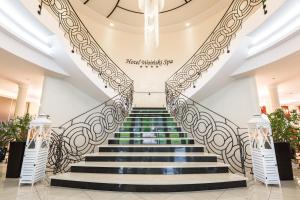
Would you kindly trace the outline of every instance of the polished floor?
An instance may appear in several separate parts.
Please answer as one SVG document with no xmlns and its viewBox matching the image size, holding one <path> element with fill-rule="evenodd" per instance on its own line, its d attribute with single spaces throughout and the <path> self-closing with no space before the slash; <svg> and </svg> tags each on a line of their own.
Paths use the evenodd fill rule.
<svg viewBox="0 0 300 200">
<path fill-rule="evenodd" d="M 201 200 L 199 199 L 208 200 L 300 200 L 300 169 L 295 170 L 295 181 L 283 181 L 281 187 L 275 186 L 267 187 L 260 183 L 249 180 L 248 184 L 248 188 L 236 189 L 217 190 L 196 192 L 161 193 L 143 193 L 121 192 L 96 191 L 90 190 L 83 190 L 73 189 L 54 187 L 50 187 L 46 181 L 39 183 L 32 187 L 27 185 L 25 186 L 18 187 L 18 179 L 5 179 L 5 165 L 0 163 L 0 200 L 99 200 L 97 199 L 106 200 Z"/>
</svg>

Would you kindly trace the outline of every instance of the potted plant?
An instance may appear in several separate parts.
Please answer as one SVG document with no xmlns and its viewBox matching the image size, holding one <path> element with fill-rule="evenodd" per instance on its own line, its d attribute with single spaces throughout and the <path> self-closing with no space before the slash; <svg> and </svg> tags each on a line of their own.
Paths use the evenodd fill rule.
<svg viewBox="0 0 300 200">
<path fill-rule="evenodd" d="M 4 159 L 6 154 L 7 148 L 8 142 L 9 144 L 8 138 L 6 134 L 6 127 L 4 122 L 1 122 L 0 125 L 0 161 L 1 163 Z"/>
<path fill-rule="evenodd" d="M 291 147 L 294 148 L 299 144 L 299 120 L 300 118 L 296 111 L 292 111 L 290 114 L 286 115 L 282 109 L 277 109 L 276 111 L 268 115 L 271 125 L 274 142 L 276 156 L 279 174 L 281 180 L 293 180 L 293 174 L 291 161 L 292 155 Z"/>
<path fill-rule="evenodd" d="M 7 150 L 7 147 L 11 139 L 11 135 L 9 134 L 8 133 L 8 127 L 7 123 L 3 122 L 0 122 L 0 162 L 2 162 L 5 158 Z"/>
<path fill-rule="evenodd" d="M 6 176 L 8 178 L 18 178 L 20 175 L 23 159 L 25 148 L 27 136 L 27 134 L 32 117 L 28 114 L 27 114 L 23 117 L 18 117 L 14 119 L 7 122 L 6 135 L 7 135 L 11 138 L 9 146 L 9 152 L 7 169 Z"/>
</svg>

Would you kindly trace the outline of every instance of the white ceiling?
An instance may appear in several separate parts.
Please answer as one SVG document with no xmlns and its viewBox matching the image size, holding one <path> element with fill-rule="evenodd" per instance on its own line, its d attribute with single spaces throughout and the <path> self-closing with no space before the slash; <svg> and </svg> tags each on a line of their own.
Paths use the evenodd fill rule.
<svg viewBox="0 0 300 200">
<path fill-rule="evenodd" d="M 231 0 L 165 0 L 165 6 L 160 15 L 160 26 L 168 26 L 178 24 L 186 21 L 194 17 L 199 16 L 203 20 L 209 16 L 204 16 L 205 13 L 215 14 L 216 12 L 220 12 L 227 8 L 230 4 Z M 142 16 L 141 12 L 138 7 L 138 0 L 86 0 L 78 0 L 83 3 L 87 1 L 85 5 L 102 16 L 107 17 L 112 21 L 131 26 L 138 27 L 142 27 L 144 23 L 143 14 Z"/>
<path fill-rule="evenodd" d="M 29 89 L 28 94 L 28 101 L 39 101 L 41 95 L 42 89 L 42 85 L 44 76 L 44 72 L 42 68 L 18 57 L 0 48 L 0 61 L 1 59 L 0 66 L 0 95 L 5 96 L 11 98 L 16 98 L 18 90 L 18 84 L 27 84 Z"/>
<path fill-rule="evenodd" d="M 300 50 L 284 58 L 273 63 L 267 65 L 255 71 L 255 73 L 259 95 L 263 104 L 268 98 L 268 86 L 277 85 L 281 104 L 292 105 L 300 103 Z"/>
</svg>

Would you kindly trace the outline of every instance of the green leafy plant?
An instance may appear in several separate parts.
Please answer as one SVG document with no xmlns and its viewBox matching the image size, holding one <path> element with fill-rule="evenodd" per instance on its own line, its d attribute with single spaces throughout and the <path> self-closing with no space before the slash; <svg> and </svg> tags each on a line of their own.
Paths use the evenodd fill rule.
<svg viewBox="0 0 300 200">
<path fill-rule="evenodd" d="M 299 126 L 300 120 L 300 116 L 296 111 L 292 111 L 289 115 L 286 115 L 282 109 L 277 109 L 276 111 L 268 115 L 271 125 L 274 142 L 286 142 L 290 143 L 293 148 L 300 150 L 299 148 L 300 136 L 300 130 Z"/>
<path fill-rule="evenodd" d="M 22 142 L 26 141 L 27 137 L 27 134 L 29 129 L 30 123 L 32 119 L 32 115 L 31 117 L 28 113 L 22 117 L 18 117 L 14 120 L 18 130 L 16 135 L 15 136 L 15 140 L 18 141 Z"/>
<path fill-rule="evenodd" d="M 27 138 L 27 134 L 32 117 L 28 114 L 26 114 L 22 117 L 18 117 L 14 119 L 12 119 L 6 122 L 1 122 L 0 125 L 0 147 L 6 147 L 7 145 L 10 141 L 25 142 Z"/>
<path fill-rule="evenodd" d="M 6 147 L 11 140 L 13 140 L 13 136 L 12 138 L 13 132 L 17 131 L 16 130 L 16 128 L 12 123 L 14 122 L 10 120 L 9 122 L 1 122 L 0 127 L 0 147 Z"/>
</svg>

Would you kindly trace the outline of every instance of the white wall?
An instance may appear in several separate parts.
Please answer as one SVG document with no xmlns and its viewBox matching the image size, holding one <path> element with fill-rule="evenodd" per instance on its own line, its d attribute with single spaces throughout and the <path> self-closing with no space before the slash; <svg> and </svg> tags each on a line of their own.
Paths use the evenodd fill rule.
<svg viewBox="0 0 300 200">
<path fill-rule="evenodd" d="M 224 6 L 224 11 L 216 12 L 199 23 L 173 32 L 169 31 L 165 32 L 161 30 L 160 37 L 160 43 L 158 48 L 148 49 L 144 46 L 144 37 L 143 32 L 135 32 L 125 31 L 118 29 L 117 24 L 113 28 L 103 24 L 100 16 L 79 1 L 73 0 L 71 2 L 76 11 L 81 10 L 77 13 L 87 28 L 101 46 L 112 59 L 134 82 L 135 90 L 143 92 L 164 92 L 165 86 L 165 81 L 189 59 L 201 45 L 205 40 L 216 25 L 224 13 L 226 8 Z M 155 67 L 141 68 L 137 66 L 126 64 L 126 59 L 132 59 L 136 60 L 143 59 L 151 60 L 156 59 L 172 59 L 174 60 L 173 64 L 157 68 Z M 138 106 L 160 106 L 165 103 L 164 99 L 166 98 L 161 95 L 152 95 L 146 97 L 142 95 L 135 95 L 134 104 Z"/>
<path fill-rule="evenodd" d="M 217 91 L 212 95 L 199 102 L 201 104 L 211 109 L 217 113 L 222 115 L 238 125 L 243 128 L 247 128 L 247 123 L 250 118 L 255 114 L 260 113 L 259 108 L 259 104 L 257 91 L 255 77 L 244 77 L 246 78 L 241 78 L 233 80 L 233 81 L 226 85 L 221 89 Z"/>
<path fill-rule="evenodd" d="M 72 85 L 65 79 L 54 78 L 48 76 L 45 77 L 43 90 L 41 104 L 40 109 L 40 113 L 44 113 L 50 115 L 54 127 L 56 127 L 76 116 L 102 103 L 96 100 L 97 99 L 92 98 L 84 93 L 83 91 L 78 89 Z"/>
</svg>

